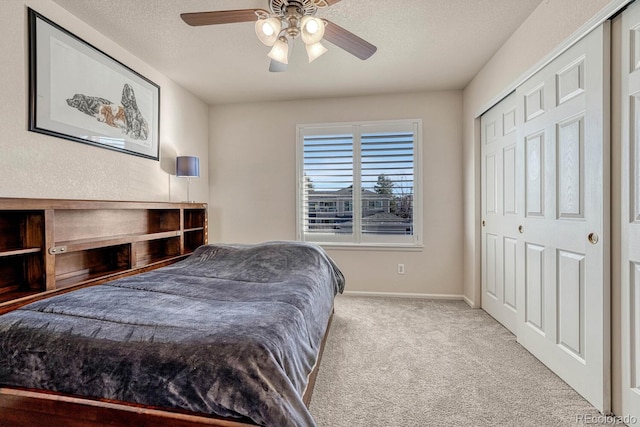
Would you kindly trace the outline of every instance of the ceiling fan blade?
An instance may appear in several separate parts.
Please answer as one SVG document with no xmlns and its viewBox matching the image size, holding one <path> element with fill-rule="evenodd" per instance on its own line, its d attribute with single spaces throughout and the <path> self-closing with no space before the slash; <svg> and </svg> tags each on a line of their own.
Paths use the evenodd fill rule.
<svg viewBox="0 0 640 427">
<path fill-rule="evenodd" d="M 345 29 L 325 19 L 326 24 L 325 28 L 324 39 L 352 54 L 360 59 L 365 60 L 372 56 L 377 51 L 377 47 L 368 42 Z"/>
<path fill-rule="evenodd" d="M 325 2 L 326 2 L 328 6 L 332 6 L 332 5 L 337 3 L 342 0 L 325 0 Z"/>
<path fill-rule="evenodd" d="M 286 72 L 287 70 L 287 64 L 282 63 L 278 61 L 272 60 L 271 60 L 269 68 L 270 73 L 271 72 Z"/>
<path fill-rule="evenodd" d="M 235 10 L 219 11 L 205 12 L 183 13 L 180 16 L 186 24 L 193 26 L 214 25 L 221 24 L 257 21 L 258 17 L 256 14 L 257 11 L 267 12 L 260 9 L 244 9 L 242 10 Z"/>
</svg>

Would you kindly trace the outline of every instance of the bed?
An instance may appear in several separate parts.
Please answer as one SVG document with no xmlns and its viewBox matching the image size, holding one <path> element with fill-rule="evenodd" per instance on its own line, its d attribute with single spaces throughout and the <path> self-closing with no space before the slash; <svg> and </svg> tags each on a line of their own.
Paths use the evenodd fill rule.
<svg viewBox="0 0 640 427">
<path fill-rule="evenodd" d="M 211 425 L 314 426 L 314 421 L 306 406 L 324 341 L 333 310 L 333 298 L 344 289 L 344 277 L 336 265 L 318 245 L 299 242 L 269 242 L 256 245 L 204 245 L 186 259 L 166 267 L 38 301 L 0 316 L 0 410 L 16 423 L 57 419 L 70 425 Z"/>
</svg>

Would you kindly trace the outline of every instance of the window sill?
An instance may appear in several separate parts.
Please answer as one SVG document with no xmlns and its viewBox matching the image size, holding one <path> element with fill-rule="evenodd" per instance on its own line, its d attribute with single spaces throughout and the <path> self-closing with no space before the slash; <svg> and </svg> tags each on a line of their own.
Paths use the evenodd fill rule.
<svg viewBox="0 0 640 427">
<path fill-rule="evenodd" d="M 358 251 L 394 251 L 417 252 L 421 251 L 425 248 L 423 245 L 383 244 L 364 244 L 342 243 L 327 243 L 315 242 L 324 249 L 335 250 Z"/>
</svg>

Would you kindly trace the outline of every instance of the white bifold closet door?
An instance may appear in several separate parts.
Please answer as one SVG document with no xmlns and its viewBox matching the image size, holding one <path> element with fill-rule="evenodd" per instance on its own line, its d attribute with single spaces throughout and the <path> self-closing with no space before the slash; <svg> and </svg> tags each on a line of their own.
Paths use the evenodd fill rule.
<svg viewBox="0 0 640 427">
<path fill-rule="evenodd" d="M 610 410 L 609 232 L 608 228 L 609 168 L 608 86 L 609 82 L 609 24 L 605 23 L 586 36 L 518 87 L 513 102 L 508 97 L 482 117 L 482 205 L 483 221 L 483 308 L 515 333 L 519 342 L 598 409 L 605 412 Z M 490 141 L 493 118 L 509 116 L 515 104 L 515 131 L 496 138 L 496 146 Z M 515 133 L 515 144 L 510 140 Z"/>
<path fill-rule="evenodd" d="M 622 396 L 622 416 L 633 416 L 640 420 L 640 4 L 636 3 L 628 7 L 622 15 L 621 46 L 621 124 L 621 168 L 622 172 L 621 193 L 622 208 L 621 231 L 621 298 Z"/>
<path fill-rule="evenodd" d="M 518 210 L 518 185 L 517 180 L 522 179 L 516 170 L 516 96 L 513 92 L 481 117 L 481 173 L 482 179 L 481 204 L 483 222 L 482 227 L 482 308 L 515 334 L 516 330 L 516 271 L 518 228 L 520 217 Z"/>
</svg>

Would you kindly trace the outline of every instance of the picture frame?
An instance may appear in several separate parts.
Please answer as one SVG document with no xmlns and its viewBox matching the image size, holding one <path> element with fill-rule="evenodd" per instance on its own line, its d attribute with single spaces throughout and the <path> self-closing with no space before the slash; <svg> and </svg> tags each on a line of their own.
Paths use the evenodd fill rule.
<svg viewBox="0 0 640 427">
<path fill-rule="evenodd" d="M 29 34 L 29 126 L 27 130 L 155 160 L 159 160 L 160 86 L 33 10 L 28 8 Z"/>
</svg>

